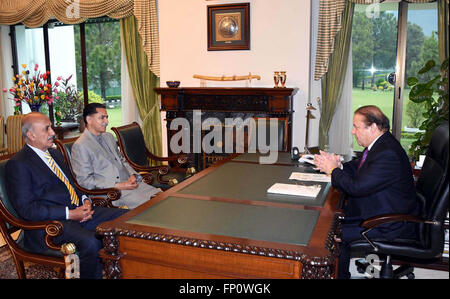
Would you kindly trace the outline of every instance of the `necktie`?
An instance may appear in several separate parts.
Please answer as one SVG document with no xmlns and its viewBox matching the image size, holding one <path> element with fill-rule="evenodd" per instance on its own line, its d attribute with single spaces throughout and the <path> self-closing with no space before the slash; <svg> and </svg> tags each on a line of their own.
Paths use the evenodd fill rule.
<svg viewBox="0 0 450 299">
<path fill-rule="evenodd" d="M 358 167 L 357 172 L 359 172 L 359 170 L 365 161 L 367 157 L 368 153 L 368 148 L 365 148 L 363 152 L 363 153 L 360 163 Z"/>
<path fill-rule="evenodd" d="M 76 204 L 74 205 L 79 206 L 79 199 L 74 188 L 73 187 L 63 174 L 56 165 L 55 162 L 49 153 L 45 153 L 45 157 L 47 158 L 52 169 L 56 175 L 66 186 L 70 194 L 71 202 L 71 204 Z"/>
</svg>

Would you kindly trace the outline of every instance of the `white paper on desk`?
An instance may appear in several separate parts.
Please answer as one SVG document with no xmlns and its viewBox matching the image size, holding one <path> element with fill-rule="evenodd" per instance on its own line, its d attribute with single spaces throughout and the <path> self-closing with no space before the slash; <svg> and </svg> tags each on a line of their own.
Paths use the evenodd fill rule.
<svg viewBox="0 0 450 299">
<path fill-rule="evenodd" d="M 292 195 L 307 197 L 316 197 L 320 191 L 321 189 L 321 185 L 309 186 L 290 184 L 276 183 L 270 187 L 267 191 L 269 193 Z"/>
<path fill-rule="evenodd" d="M 309 173 L 293 172 L 292 173 L 289 178 L 291 180 L 307 181 L 322 182 L 331 182 L 331 176 L 329 176 L 325 174 Z"/>
</svg>

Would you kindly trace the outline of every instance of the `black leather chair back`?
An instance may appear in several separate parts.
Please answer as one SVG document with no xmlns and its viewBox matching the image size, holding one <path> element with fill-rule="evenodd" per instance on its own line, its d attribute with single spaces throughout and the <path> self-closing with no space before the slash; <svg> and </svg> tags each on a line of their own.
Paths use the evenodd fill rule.
<svg viewBox="0 0 450 299">
<path fill-rule="evenodd" d="M 116 133 L 119 143 L 121 144 L 126 156 L 133 162 L 141 166 L 149 166 L 146 153 L 146 147 L 144 137 L 140 127 L 137 123 L 133 123 L 130 125 L 122 127 L 112 128 L 112 130 Z"/>
<path fill-rule="evenodd" d="M 448 210 L 449 182 L 448 170 L 449 156 L 449 132 L 448 121 L 438 127 L 433 134 L 430 144 L 427 151 L 423 166 L 416 185 L 417 194 L 424 202 L 423 212 L 422 216 L 430 221 L 437 221 L 443 224 Z M 442 250 L 444 239 L 442 239 L 444 227 L 443 225 L 422 225 L 421 232 L 422 242 L 426 248 L 435 249 L 437 254 Z"/>
</svg>

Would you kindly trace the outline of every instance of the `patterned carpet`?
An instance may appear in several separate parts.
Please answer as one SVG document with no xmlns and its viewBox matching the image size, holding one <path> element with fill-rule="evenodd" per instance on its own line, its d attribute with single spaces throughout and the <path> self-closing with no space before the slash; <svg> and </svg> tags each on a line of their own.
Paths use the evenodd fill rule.
<svg viewBox="0 0 450 299">
<path fill-rule="evenodd" d="M 6 245 L 0 248 L 0 279 L 16 279 L 18 278 L 15 265 L 8 247 Z M 25 262 L 25 266 L 26 276 L 29 279 L 58 279 L 58 274 L 52 267 L 44 266 L 32 263 Z"/>
</svg>

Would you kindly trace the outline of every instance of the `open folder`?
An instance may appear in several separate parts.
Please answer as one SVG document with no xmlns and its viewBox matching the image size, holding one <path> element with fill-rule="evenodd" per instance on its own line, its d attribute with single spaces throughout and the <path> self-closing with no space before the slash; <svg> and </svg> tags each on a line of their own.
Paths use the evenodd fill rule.
<svg viewBox="0 0 450 299">
<path fill-rule="evenodd" d="M 281 194 L 307 197 L 311 197 L 315 198 L 321 190 L 321 186 L 319 185 L 314 185 L 310 186 L 290 184 L 278 183 L 276 183 L 270 187 L 267 191 L 269 193 Z"/>
</svg>

